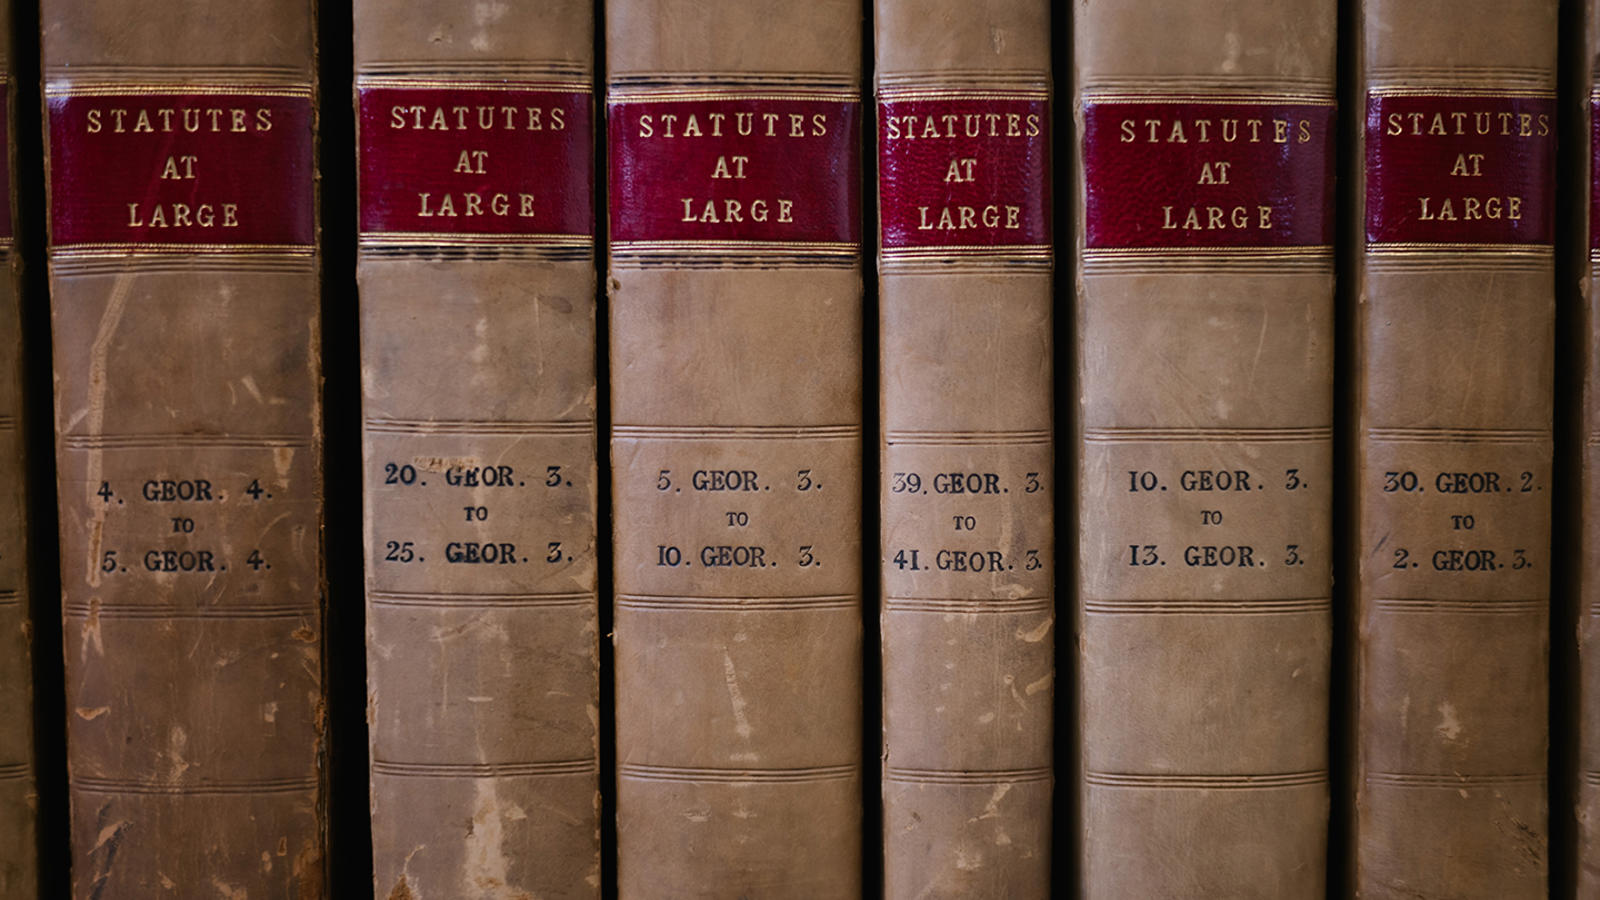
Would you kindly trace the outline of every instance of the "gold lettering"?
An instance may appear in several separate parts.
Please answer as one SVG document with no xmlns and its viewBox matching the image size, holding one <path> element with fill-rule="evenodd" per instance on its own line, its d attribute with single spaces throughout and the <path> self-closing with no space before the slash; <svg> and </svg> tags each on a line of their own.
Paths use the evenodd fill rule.
<svg viewBox="0 0 1600 900">
<path fill-rule="evenodd" d="M 946 175 L 944 179 L 945 183 L 969 183 L 975 181 L 974 168 L 977 162 L 976 158 L 951 159 Z"/>
</svg>

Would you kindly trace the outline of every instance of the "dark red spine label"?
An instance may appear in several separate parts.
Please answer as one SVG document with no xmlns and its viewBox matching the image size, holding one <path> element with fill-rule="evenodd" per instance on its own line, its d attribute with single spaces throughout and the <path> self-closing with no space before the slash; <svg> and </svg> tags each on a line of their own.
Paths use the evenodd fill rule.
<svg viewBox="0 0 1600 900">
<path fill-rule="evenodd" d="M 1322 246 L 1332 242 L 1333 214 L 1334 109 L 1331 102 L 1251 100 L 1239 101 L 1117 100 L 1084 103 L 1085 239 L 1090 249 L 1203 248 L 1255 248 Z"/>
<path fill-rule="evenodd" d="M 238 245 L 309 246 L 314 242 L 314 184 L 312 108 L 309 88 L 274 88 L 155 93 L 119 88 L 119 93 L 86 88 L 49 95 L 51 237 L 53 246 L 89 245 L 141 247 L 173 245 L 197 251 Z"/>
<path fill-rule="evenodd" d="M 660 242 L 691 243 L 860 244 L 859 103 L 842 93 L 836 99 L 753 92 L 747 95 L 678 97 L 634 95 L 608 103 L 608 139 L 610 143 L 610 224 L 612 245 Z"/>
<path fill-rule="evenodd" d="M 935 96 L 888 99 L 880 103 L 878 127 L 880 220 L 882 248 L 1049 246 L 1051 239 L 1049 108 L 1045 98 L 981 98 Z"/>
<path fill-rule="evenodd" d="M 1600 249 L 1600 95 L 1593 95 L 1590 100 L 1590 126 L 1591 148 L 1589 230 L 1589 246 L 1591 250 Z"/>
<path fill-rule="evenodd" d="M 1555 100 L 1549 97 L 1390 93 L 1375 91 L 1368 94 L 1366 112 L 1366 237 L 1368 244 L 1479 245 L 1552 244 L 1554 231 Z"/>
<path fill-rule="evenodd" d="M 537 86 L 518 87 L 402 86 L 371 85 L 359 89 L 360 227 L 363 234 L 392 233 L 589 236 L 593 230 L 592 108 L 590 92 Z"/>
</svg>

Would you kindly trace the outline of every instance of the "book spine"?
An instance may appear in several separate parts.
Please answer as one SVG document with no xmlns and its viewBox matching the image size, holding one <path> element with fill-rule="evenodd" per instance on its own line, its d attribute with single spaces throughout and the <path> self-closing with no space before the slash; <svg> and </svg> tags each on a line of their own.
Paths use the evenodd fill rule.
<svg viewBox="0 0 1600 900">
<path fill-rule="evenodd" d="M 1357 37 L 1364 118 L 1355 191 L 1361 207 L 1354 277 L 1356 362 L 1354 460 L 1358 638 L 1355 888 L 1362 895 L 1405 894 L 1529 898 L 1545 896 L 1548 656 L 1552 442 L 1556 1 L 1518 0 L 1470 10 L 1442 0 L 1364 0 Z"/>
<path fill-rule="evenodd" d="M 0 497 L 4 497 L 0 523 L 0 709 L 8 710 L 7 720 L 0 728 L 0 896 L 33 897 L 37 891 L 37 811 L 33 744 L 32 635 L 29 606 L 26 536 L 27 499 L 23 418 L 23 382 L 20 283 L 21 266 L 13 230 L 14 183 L 12 177 L 15 85 L 10 45 L 11 4 L 0 2 L 0 148 L 0 188 L 6 195 L 0 202 L 0 251 L 6 261 L 4 277 L 0 277 Z"/>
<path fill-rule="evenodd" d="M 614 0 L 608 3 L 609 276 L 614 528 L 618 889 L 622 897 L 851 896 L 861 892 L 861 523 L 860 6 L 850 1 L 778 6 L 726 1 Z"/>
<path fill-rule="evenodd" d="M 1585 153 L 1575 155 L 1578 166 L 1576 184 L 1587 184 L 1589 189 L 1579 203 L 1582 215 L 1574 218 L 1576 239 L 1567 244 L 1582 261 L 1577 292 L 1570 297 L 1576 302 L 1579 353 L 1577 362 L 1580 391 L 1577 408 L 1577 427 L 1570 432 L 1579 445 L 1573 455 L 1581 481 L 1578 492 L 1576 529 L 1560 546 L 1575 552 L 1577 633 L 1579 652 L 1578 704 L 1566 708 L 1578 710 L 1576 888 L 1579 897 L 1600 895 L 1600 702 L 1600 589 L 1600 226 L 1600 179 L 1600 76 L 1600 6 L 1591 0 L 1584 4 L 1583 54 L 1578 63 L 1584 95 L 1579 103 L 1564 105 L 1563 113 L 1574 112 L 1577 126 L 1566 131 L 1585 141 Z"/>
<path fill-rule="evenodd" d="M 370 764 L 375 888 L 384 897 L 484 896 L 596 897 L 600 889 L 599 835 L 596 414 L 593 201 L 593 14 L 590 5 L 571 2 L 485 12 L 453 2 L 416 3 L 401 16 L 378 0 L 357 0 L 354 20 L 360 216 L 357 271 L 361 301 Z M 431 37 L 441 31 L 462 37 L 442 45 Z"/>
<path fill-rule="evenodd" d="M 1327 745 L 1331 633 L 1333 230 L 1335 3 L 1307 0 L 1219 13 L 1213 4 L 1177 10 L 1158 2 L 1079 6 L 1075 24 L 1077 147 L 1077 519 L 1083 888 L 1086 896 L 1322 896 L 1325 882 L 1329 769 Z"/>
<path fill-rule="evenodd" d="M 892 898 L 939 896 L 1043 897 L 1050 894 L 1055 575 L 1053 481 L 1050 8 L 1048 3 L 1020 0 L 983 6 L 878 0 L 875 17 L 880 273 L 882 663 L 884 896 Z"/>
<path fill-rule="evenodd" d="M 78 897 L 184 895 L 321 897 L 324 870 L 320 364 L 313 9 L 303 0 L 258 0 L 195 17 L 188 5 L 165 0 L 123 8 L 73 0 L 51 0 L 42 7 L 58 480 L 64 619 L 73 894 Z"/>
</svg>

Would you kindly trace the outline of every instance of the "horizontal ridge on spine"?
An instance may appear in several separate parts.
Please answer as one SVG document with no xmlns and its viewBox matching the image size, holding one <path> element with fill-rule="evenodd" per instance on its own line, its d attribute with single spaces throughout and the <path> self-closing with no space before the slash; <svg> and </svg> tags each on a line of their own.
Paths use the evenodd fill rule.
<svg viewBox="0 0 1600 900">
<path fill-rule="evenodd" d="M 273 605 L 253 606 L 176 607 L 148 605 L 69 602 L 62 607 L 64 615 L 75 618 L 182 620 L 205 619 L 310 619 L 320 616 L 320 610 L 314 606 Z"/>
<path fill-rule="evenodd" d="M 1432 789 L 1458 789 L 1474 787 L 1520 785 L 1543 785 L 1546 781 L 1545 775 L 1538 773 L 1476 774 L 1471 775 L 1456 773 L 1443 774 L 1427 773 L 1366 772 L 1363 781 L 1369 785 L 1377 785 L 1394 787 Z"/>
<path fill-rule="evenodd" d="M 69 66 L 46 66 L 43 71 L 47 96 L 56 96 L 58 92 L 93 86 L 144 88 L 151 85 L 167 88 L 179 93 L 202 93 L 213 87 L 283 86 L 303 87 L 309 97 L 312 72 L 301 67 L 263 65 L 213 66 L 111 64 L 76 64 Z"/>
<path fill-rule="evenodd" d="M 620 592 L 614 595 L 617 608 L 686 610 L 728 612 L 827 609 L 855 609 L 861 603 L 855 595 L 826 595 L 783 597 L 690 597 L 666 595 L 651 595 Z"/>
<path fill-rule="evenodd" d="M 1130 773 L 1086 772 L 1085 780 L 1088 785 L 1098 787 L 1150 789 L 1239 790 L 1265 790 L 1324 785 L 1330 780 L 1327 770 L 1312 770 L 1299 772 L 1238 775 L 1164 773 L 1160 774 Z"/>
<path fill-rule="evenodd" d="M 1464 428 L 1460 427 L 1439 426 L 1435 427 L 1370 427 L 1363 430 L 1362 437 L 1372 441 L 1396 443 L 1443 443 L 1544 445 L 1552 442 L 1552 430 L 1546 429 Z"/>
<path fill-rule="evenodd" d="M 465 420 L 409 420 L 373 417 L 364 420 L 366 431 L 380 433 L 473 435 L 584 436 L 596 434 L 596 422 L 588 420 L 511 421 Z"/>
<path fill-rule="evenodd" d="M 1332 611 L 1332 601 L 1329 597 L 1250 600 L 1084 600 L 1083 607 L 1085 613 L 1108 615 L 1273 615 L 1307 613 L 1327 613 Z"/>
<path fill-rule="evenodd" d="M 259 449 L 310 448 L 314 440 L 302 434 L 266 435 L 176 433 L 172 434 L 138 434 L 62 435 L 60 439 L 63 449 L 70 450 L 153 449 L 194 447 L 224 449 Z"/>
<path fill-rule="evenodd" d="M 886 781 L 897 783 L 921 784 L 980 785 L 1026 783 L 1047 783 L 1053 781 L 1053 771 L 1050 766 L 999 770 L 946 770 L 885 767 L 883 776 Z"/>
<path fill-rule="evenodd" d="M 1180 427 L 1119 427 L 1115 428 L 1089 428 L 1084 430 L 1083 439 L 1090 443 L 1181 442 L 1199 442 L 1220 441 L 1244 443 L 1293 443 L 1326 441 L 1332 438 L 1334 429 L 1325 427 L 1196 428 Z"/>
<path fill-rule="evenodd" d="M 371 764 L 372 774 L 396 777 L 426 777 L 437 778 L 460 777 L 490 778 L 495 777 L 521 777 L 591 775 L 598 773 L 598 760 L 590 757 L 581 759 L 533 762 L 498 763 L 413 763 L 374 759 Z"/>
<path fill-rule="evenodd" d="M 290 778 L 192 782 L 98 778 L 74 774 L 70 787 L 74 793 L 110 794 L 160 794 L 183 795 L 257 794 L 296 793 L 316 790 L 319 786 L 316 778 Z"/>
<path fill-rule="evenodd" d="M 618 764 L 618 777 L 642 780 L 727 783 L 749 782 L 770 783 L 804 783 L 849 780 L 859 780 L 859 768 L 853 765 L 802 767 L 775 769 L 715 769 L 633 764 Z"/>
<path fill-rule="evenodd" d="M 1037 597 L 1012 599 L 926 598 L 885 596 L 883 600 L 882 612 L 908 612 L 946 614 L 1022 614 L 1054 611 L 1055 601 L 1053 597 Z"/>
<path fill-rule="evenodd" d="M 597 595 L 589 592 L 459 593 L 429 592 L 401 592 L 370 590 L 368 596 L 370 605 L 378 607 L 441 609 L 464 608 L 581 608 L 597 602 Z"/>
<path fill-rule="evenodd" d="M 723 440 L 732 439 L 765 440 L 839 440 L 860 439 L 862 428 L 856 425 L 775 425 L 711 426 L 679 426 L 625 425 L 617 424 L 611 428 L 613 438 L 628 439 Z"/>
<path fill-rule="evenodd" d="M 886 431 L 884 435 L 885 442 L 890 445 L 927 446 L 939 446 L 973 444 L 978 445 L 1049 445 L 1052 441 L 1052 432 L 1046 428 L 1033 430 L 959 431 Z"/>
<path fill-rule="evenodd" d="M 1478 600 L 1462 600 L 1458 599 L 1440 600 L 1424 598 L 1395 598 L 1379 597 L 1371 600 L 1371 606 L 1376 610 L 1402 614 L 1413 613 L 1450 613 L 1476 615 L 1546 615 L 1550 603 L 1542 599 Z"/>
</svg>

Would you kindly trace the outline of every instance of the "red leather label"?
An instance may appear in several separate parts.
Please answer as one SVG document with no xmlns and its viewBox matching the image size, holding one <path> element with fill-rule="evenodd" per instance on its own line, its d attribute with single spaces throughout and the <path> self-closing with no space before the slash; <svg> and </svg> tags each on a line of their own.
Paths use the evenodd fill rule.
<svg viewBox="0 0 1600 900">
<path fill-rule="evenodd" d="M 1600 249 L 1600 96 L 1592 96 L 1590 102 L 1591 162 L 1590 177 L 1591 185 L 1589 215 L 1589 245 L 1591 250 Z"/>
<path fill-rule="evenodd" d="M 1366 106 L 1366 239 L 1369 244 L 1454 244 L 1519 245 L 1552 243 L 1554 231 L 1555 100 L 1547 97 L 1371 93 Z"/>
<path fill-rule="evenodd" d="M 641 97 L 608 103 L 608 137 L 610 148 L 610 227 L 613 244 L 640 242 L 726 242 L 808 244 L 858 244 L 860 239 L 859 103 L 851 100 L 807 98 L 753 92 L 748 95 L 690 99 Z"/>
<path fill-rule="evenodd" d="M 878 142 L 881 239 L 884 249 L 953 246 L 1049 246 L 1051 239 L 1049 107 L 1045 99 L 954 98 L 894 99 L 879 103 Z"/>
<path fill-rule="evenodd" d="M 445 233 L 491 235 L 591 235 L 593 230 L 593 195 L 591 95 L 587 92 L 544 88 L 414 87 L 364 86 L 359 90 L 360 228 L 363 233 Z"/>
<path fill-rule="evenodd" d="M 236 245 L 311 245 L 314 240 L 314 183 L 312 109 L 309 88 L 243 88 L 221 91 L 197 90 L 193 93 L 105 92 L 89 89 L 48 96 L 51 235 L 52 245 L 177 246 L 196 251 Z"/>
<path fill-rule="evenodd" d="M 1092 249 L 1177 248 L 1242 248 L 1320 246 L 1332 243 L 1334 112 L 1332 104 L 1297 101 L 1136 101 L 1118 100 L 1084 102 L 1085 245 Z"/>
</svg>

